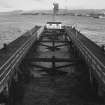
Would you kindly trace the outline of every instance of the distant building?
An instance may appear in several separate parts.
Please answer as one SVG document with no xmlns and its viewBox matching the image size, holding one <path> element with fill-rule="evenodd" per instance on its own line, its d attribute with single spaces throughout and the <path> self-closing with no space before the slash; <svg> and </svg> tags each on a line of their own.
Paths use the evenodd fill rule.
<svg viewBox="0 0 105 105">
<path fill-rule="evenodd" d="M 59 4 L 57 3 L 53 3 L 54 8 L 53 9 L 53 13 L 55 16 L 58 12 L 59 8 Z"/>
<path fill-rule="evenodd" d="M 47 22 L 46 27 L 48 29 L 62 29 L 62 23 L 60 22 Z"/>
</svg>

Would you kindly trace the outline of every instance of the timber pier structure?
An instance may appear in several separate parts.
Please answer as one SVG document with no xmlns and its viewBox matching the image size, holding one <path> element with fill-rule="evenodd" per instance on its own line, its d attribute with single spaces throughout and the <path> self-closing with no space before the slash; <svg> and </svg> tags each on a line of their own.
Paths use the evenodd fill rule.
<svg viewBox="0 0 105 105">
<path fill-rule="evenodd" d="M 105 93 L 105 52 L 98 46 L 92 41 L 86 37 L 74 28 L 70 26 L 63 26 L 58 29 L 54 28 L 55 29 L 49 28 L 49 30 L 46 26 L 40 27 L 42 26 L 35 26 L 33 29 L 27 32 L 23 35 L 0 50 L 0 105 L 56 105 L 104 105 Z"/>
</svg>

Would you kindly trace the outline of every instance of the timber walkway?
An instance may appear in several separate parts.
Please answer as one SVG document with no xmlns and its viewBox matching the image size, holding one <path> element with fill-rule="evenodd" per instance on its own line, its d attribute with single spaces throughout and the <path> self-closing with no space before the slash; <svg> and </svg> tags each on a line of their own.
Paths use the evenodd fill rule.
<svg viewBox="0 0 105 105">
<path fill-rule="evenodd" d="M 34 27 L 34 28 L 20 37 L 10 44 L 5 48 L 0 50 L 0 103 L 7 103 L 10 105 L 19 105 L 23 104 L 34 105 L 71 105 L 71 104 L 76 105 L 96 105 L 100 105 L 103 103 L 99 96 L 104 96 L 105 88 L 105 56 L 103 51 L 93 42 L 76 30 L 69 27 L 64 27 L 64 29 L 47 29 L 44 27 Z M 22 99 L 20 102 L 19 98 L 20 94 Z M 21 92 L 23 88 L 23 93 Z M 17 91 L 21 91 L 20 93 Z M 28 83 L 25 82 L 28 81 Z"/>
<path fill-rule="evenodd" d="M 17 101 L 17 105 L 65 105 L 97 105 L 102 103 L 98 96 L 93 90 L 90 85 L 89 78 L 86 66 L 80 61 L 79 57 L 75 56 L 73 52 L 73 50 L 70 46 L 70 42 L 66 39 L 66 36 L 64 39 L 64 32 L 63 34 L 59 33 L 59 35 L 55 34 L 55 32 L 48 32 L 44 31 L 40 36 L 39 40 L 35 43 L 34 43 L 32 47 L 24 59 L 22 65 L 20 66 L 24 67 L 24 72 L 28 71 L 29 76 L 26 76 L 30 78 L 28 82 L 23 84 L 24 90 L 24 94 L 23 98 L 19 104 Z"/>
</svg>

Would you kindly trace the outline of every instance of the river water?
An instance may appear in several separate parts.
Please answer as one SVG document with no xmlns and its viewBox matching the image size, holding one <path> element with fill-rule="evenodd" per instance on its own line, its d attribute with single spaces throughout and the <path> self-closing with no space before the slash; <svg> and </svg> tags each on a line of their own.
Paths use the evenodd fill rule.
<svg viewBox="0 0 105 105">
<path fill-rule="evenodd" d="M 14 40 L 18 37 L 22 35 L 25 31 L 29 30 L 36 25 L 43 25 L 48 21 L 52 21 L 52 16 L 48 15 L 28 15 L 12 14 L 0 14 L 0 48 L 4 47 L 3 46 L 3 43 L 7 43 L 7 44 Z M 71 25 L 76 26 L 77 29 L 89 38 L 97 43 L 98 45 L 105 44 L 105 19 L 97 19 L 90 17 L 85 17 L 69 16 L 57 16 L 56 19 L 58 21 L 62 21 L 63 23 L 63 24 L 67 25 Z"/>
</svg>

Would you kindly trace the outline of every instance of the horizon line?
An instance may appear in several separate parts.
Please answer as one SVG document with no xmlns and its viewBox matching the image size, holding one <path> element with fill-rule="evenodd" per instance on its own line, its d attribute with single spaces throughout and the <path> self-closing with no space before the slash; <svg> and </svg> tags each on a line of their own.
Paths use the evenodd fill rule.
<svg viewBox="0 0 105 105">
<path fill-rule="evenodd" d="M 1 12 L 7 12 L 20 11 L 46 11 L 51 10 L 52 12 L 52 9 L 31 9 L 27 10 L 19 9 L 16 9 L 12 10 L 0 11 Z M 61 8 L 58 10 L 105 10 L 105 8 L 101 9 L 97 8 L 80 8 L 68 9 Z"/>
</svg>

